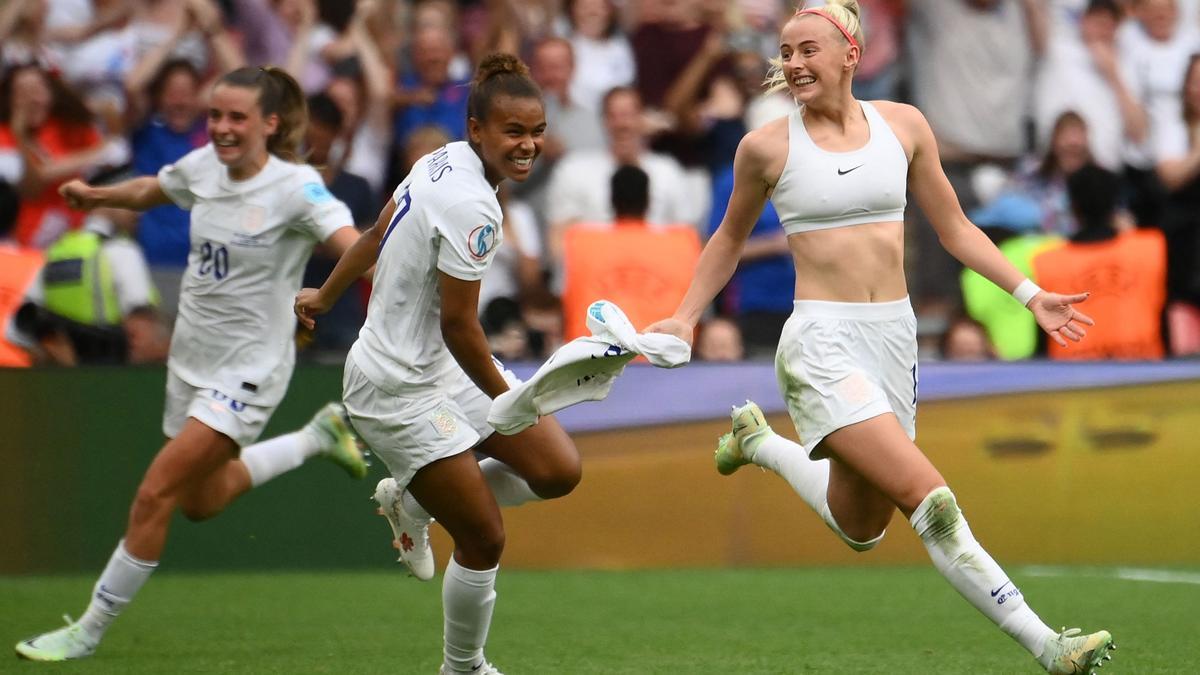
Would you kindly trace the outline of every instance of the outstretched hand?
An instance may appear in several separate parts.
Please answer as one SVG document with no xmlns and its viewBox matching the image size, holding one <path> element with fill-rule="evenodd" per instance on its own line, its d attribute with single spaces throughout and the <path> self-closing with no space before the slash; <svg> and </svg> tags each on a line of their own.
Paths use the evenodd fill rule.
<svg viewBox="0 0 1200 675">
<path fill-rule="evenodd" d="M 1085 314 L 1075 309 L 1073 305 L 1084 302 L 1091 293 L 1065 295 L 1043 291 L 1037 294 L 1029 303 L 1029 308 L 1034 315 L 1037 322 L 1057 344 L 1063 347 L 1068 347 L 1067 339 L 1078 343 L 1087 335 L 1084 326 L 1095 326 L 1095 321 Z"/>
<path fill-rule="evenodd" d="M 321 296 L 319 289 L 309 288 L 303 288 L 296 296 L 294 304 L 294 311 L 300 324 L 311 331 L 315 326 L 315 316 L 325 313 L 330 310 L 330 305 Z"/>
<path fill-rule="evenodd" d="M 653 323 L 645 328 L 641 333 L 662 333 L 676 336 L 692 347 L 694 331 L 693 327 L 683 321 L 673 318 L 669 318 Z"/>
</svg>

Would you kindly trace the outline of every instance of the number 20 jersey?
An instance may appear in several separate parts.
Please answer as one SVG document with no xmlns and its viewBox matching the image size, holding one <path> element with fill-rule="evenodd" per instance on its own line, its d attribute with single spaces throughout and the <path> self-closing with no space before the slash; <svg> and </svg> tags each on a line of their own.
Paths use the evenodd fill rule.
<svg viewBox="0 0 1200 675">
<path fill-rule="evenodd" d="M 180 207 L 190 211 L 190 248 L 168 362 L 170 371 L 194 387 L 215 389 L 237 401 L 266 406 L 276 406 L 284 396 L 295 362 L 293 302 L 314 243 L 327 240 L 338 228 L 354 225 L 348 208 L 329 193 L 317 171 L 310 166 L 291 163 L 272 156 L 256 175 L 243 181 L 232 180 L 210 143 L 160 170 L 157 178 L 164 193 Z"/>
</svg>

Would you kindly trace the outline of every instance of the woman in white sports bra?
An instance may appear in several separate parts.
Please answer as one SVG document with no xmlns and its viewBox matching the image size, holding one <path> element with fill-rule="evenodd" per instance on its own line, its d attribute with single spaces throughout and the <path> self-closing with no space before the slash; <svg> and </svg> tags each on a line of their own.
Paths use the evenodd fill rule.
<svg viewBox="0 0 1200 675">
<path fill-rule="evenodd" d="M 703 250 L 692 284 L 674 316 L 645 329 L 691 339 L 698 318 L 735 271 L 739 254 L 766 200 L 770 197 L 785 228 L 797 270 L 795 310 L 782 331 L 775 364 L 780 388 L 801 440 L 801 445 L 774 434 L 753 402 L 733 410 L 733 431 L 719 440 L 716 468 L 726 475 L 751 462 L 781 475 L 845 543 L 861 552 L 878 544 L 897 507 L 909 518 L 937 569 L 968 601 L 1024 647 L 1051 673 L 1087 672 L 1107 657 L 1113 642 L 1109 632 L 1056 634 L 1025 604 L 1019 590 L 975 540 L 945 480 L 914 443 L 917 382 L 916 322 L 908 299 L 903 266 L 905 193 L 912 193 L 933 224 L 944 247 L 962 263 L 1009 291 L 1033 312 L 1039 324 L 1058 344 L 1081 340 L 1092 320 L 1072 307 L 1088 294 L 1066 296 L 1043 291 L 1016 270 L 965 215 L 941 167 L 936 140 L 922 113 L 912 106 L 884 101 L 855 101 L 850 84 L 864 47 L 857 0 L 833 0 L 819 9 L 800 9 L 782 29 L 779 61 L 769 84 L 789 90 L 800 106 L 794 113 L 747 134 L 735 154 L 735 185 L 722 223 Z"/>
</svg>

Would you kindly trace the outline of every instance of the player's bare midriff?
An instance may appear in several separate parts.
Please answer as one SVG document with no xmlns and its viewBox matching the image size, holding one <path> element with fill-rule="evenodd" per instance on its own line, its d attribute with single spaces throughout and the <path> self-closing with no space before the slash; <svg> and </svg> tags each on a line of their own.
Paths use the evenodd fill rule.
<svg viewBox="0 0 1200 675">
<path fill-rule="evenodd" d="M 885 302 L 903 299 L 908 294 L 903 269 L 904 239 L 903 222 L 894 221 L 857 225 L 791 234 L 787 237 L 796 269 L 795 298 L 801 300 L 817 300 L 841 302 Z"/>
</svg>

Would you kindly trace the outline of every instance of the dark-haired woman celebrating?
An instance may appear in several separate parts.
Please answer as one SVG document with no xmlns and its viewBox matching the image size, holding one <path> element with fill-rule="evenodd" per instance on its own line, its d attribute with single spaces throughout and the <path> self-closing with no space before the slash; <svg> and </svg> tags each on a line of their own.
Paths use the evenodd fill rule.
<svg viewBox="0 0 1200 675">
<path fill-rule="evenodd" d="M 443 581 L 444 651 L 442 673 L 498 673 L 485 659 L 483 651 L 495 601 L 495 580 L 505 536 L 499 507 L 569 494 L 580 478 L 580 459 L 573 443 L 553 418 L 543 417 L 538 424 L 513 436 L 494 435 L 486 420 L 492 399 L 509 389 L 516 377 L 492 358 L 477 312 L 480 281 L 501 242 L 503 216 L 494 190 L 503 179 L 526 180 L 541 149 L 546 123 L 541 95 L 522 63 L 511 55 L 495 54 L 484 59 L 477 70 L 468 99 L 468 142 L 449 143 L 418 160 L 378 219 L 341 260 L 321 289 L 305 289 L 297 296 L 295 308 L 302 323 L 312 326 L 314 316 L 325 312 L 357 277 L 375 263 L 375 281 L 365 324 L 346 361 L 343 401 L 354 427 L 364 441 L 387 465 L 393 477 L 379 483 L 375 496 L 392 526 L 402 560 L 419 579 L 429 580 L 435 572 L 426 529 L 433 516 L 454 539 L 455 548 Z M 471 449 L 488 457 L 478 462 Z"/>
<path fill-rule="evenodd" d="M 79 622 L 16 644 L 17 655 L 33 660 L 57 661 L 90 657 L 106 630 L 157 566 L 174 511 L 196 521 L 213 517 L 243 493 L 317 455 L 329 457 L 357 478 L 366 474 L 365 462 L 337 404 L 326 405 L 303 429 L 253 445 L 283 397 L 293 370 L 295 320 L 288 310 L 314 243 L 320 240 L 341 254 L 358 238 L 348 209 L 329 194 L 314 168 L 295 162 L 306 119 L 303 94 L 292 78 L 278 69 L 241 68 L 221 78 L 213 90 L 208 119 L 210 143 L 158 172 L 108 187 L 93 187 L 75 180 L 60 190 L 74 208 L 110 207 L 142 210 L 171 202 L 191 211 L 191 248 L 170 350 L 163 429 L 168 441 L 151 463 L 135 495 L 126 532 L 96 584 L 90 604 Z"/>
</svg>

